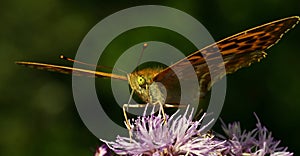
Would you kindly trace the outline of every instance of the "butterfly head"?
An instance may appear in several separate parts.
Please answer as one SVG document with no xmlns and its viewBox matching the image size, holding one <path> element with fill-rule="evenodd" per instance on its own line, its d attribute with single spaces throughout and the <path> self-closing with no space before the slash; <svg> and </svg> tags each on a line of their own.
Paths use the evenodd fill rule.
<svg viewBox="0 0 300 156">
<path fill-rule="evenodd" d="M 135 71 L 127 75 L 130 87 L 143 101 L 148 102 L 149 102 L 149 87 L 153 82 L 153 77 L 162 70 L 160 69 L 153 69 L 148 68 L 136 71 Z"/>
</svg>

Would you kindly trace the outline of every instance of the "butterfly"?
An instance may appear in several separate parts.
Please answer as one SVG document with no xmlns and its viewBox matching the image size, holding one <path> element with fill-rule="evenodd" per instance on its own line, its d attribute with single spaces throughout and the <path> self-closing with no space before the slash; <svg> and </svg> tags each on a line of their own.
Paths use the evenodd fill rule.
<svg viewBox="0 0 300 156">
<path fill-rule="evenodd" d="M 178 82 L 178 78 L 172 69 L 174 67 L 178 69 L 182 72 L 181 76 L 184 78 L 189 77 L 190 73 L 186 73 L 185 69 L 188 63 L 192 65 L 196 73 L 200 87 L 200 97 L 202 97 L 209 91 L 213 84 L 219 80 L 227 74 L 233 73 L 239 69 L 245 67 L 250 66 L 252 63 L 257 62 L 266 57 L 267 53 L 265 51 L 277 43 L 285 33 L 294 27 L 300 20 L 300 16 L 292 16 L 261 25 L 236 34 L 212 44 L 189 55 L 184 59 L 180 60 L 169 67 L 165 68 L 147 68 L 135 71 L 126 75 L 118 75 L 111 73 L 102 72 L 56 65 L 33 62 L 16 62 L 17 64 L 39 69 L 69 74 L 74 74 L 80 76 L 85 75 L 95 77 L 104 77 L 128 81 L 129 84 L 132 90 L 146 103 L 159 104 L 171 107 L 178 101 L 178 94 L 174 88 Z M 213 65 L 216 70 L 213 71 L 217 78 L 212 80 L 210 71 L 206 62 L 215 59 L 217 53 L 221 53 L 223 60 L 221 63 Z M 156 87 L 152 87 L 155 81 L 163 84 L 166 90 L 167 94 Z M 225 66 L 226 72 L 220 72 L 218 69 L 219 66 Z M 126 119 L 126 113 L 124 113 Z"/>
</svg>

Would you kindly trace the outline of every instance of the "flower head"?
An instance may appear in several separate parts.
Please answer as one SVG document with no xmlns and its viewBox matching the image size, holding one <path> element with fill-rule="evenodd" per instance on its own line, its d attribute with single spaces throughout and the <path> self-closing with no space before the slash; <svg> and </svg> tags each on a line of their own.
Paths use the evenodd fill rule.
<svg viewBox="0 0 300 156">
<path fill-rule="evenodd" d="M 94 155 L 95 156 L 111 156 L 112 155 L 112 151 L 110 150 L 106 144 L 104 144 L 102 145 L 96 149 L 96 151 Z"/>
<path fill-rule="evenodd" d="M 143 155 L 155 155 L 159 156 L 164 155 L 177 155 L 202 156 L 206 155 L 211 156 L 234 156 L 241 155 L 262 156 L 266 155 L 271 156 L 291 156 L 294 154 L 287 151 L 287 148 L 279 147 L 280 141 L 276 141 L 266 127 L 263 126 L 256 115 L 257 121 L 256 128 L 251 131 L 241 130 L 240 122 L 236 122 L 226 125 L 223 123 L 223 129 L 227 137 L 217 137 L 212 135 L 210 136 L 203 132 L 204 130 L 212 121 L 206 125 L 201 125 L 204 115 L 203 115 L 201 119 L 197 121 L 192 121 L 193 108 L 189 116 L 188 113 L 188 107 L 183 115 L 178 115 L 179 110 L 171 116 L 166 115 L 166 123 L 161 113 L 155 116 L 153 108 L 151 115 L 146 116 L 146 107 L 144 115 L 137 118 L 130 123 L 132 137 L 125 137 L 117 136 L 116 140 L 112 142 L 102 140 L 107 144 L 99 148 L 95 156 L 107 156 L 112 155 L 107 146 L 117 154 L 122 155 L 138 156 Z"/>
<path fill-rule="evenodd" d="M 225 133 L 229 139 L 226 143 L 227 149 L 225 153 L 224 151 L 224 154 L 231 155 L 236 155 L 249 154 L 252 156 L 262 156 L 266 155 L 275 156 L 292 156 L 293 154 L 294 153 L 287 152 L 287 148 L 279 147 L 278 146 L 280 142 L 281 141 L 277 141 L 272 137 L 272 133 L 268 131 L 266 127 L 262 126 L 262 125 L 255 113 L 255 116 L 257 120 L 256 128 L 252 131 L 248 131 L 244 130 L 242 133 L 241 129 L 240 124 L 239 122 L 232 123 L 227 126 L 223 123 L 223 129 Z"/>
<path fill-rule="evenodd" d="M 192 122 L 192 117 L 193 109 L 191 113 L 187 118 L 188 107 L 184 115 L 178 115 L 176 118 L 178 111 L 170 117 L 167 116 L 167 120 L 166 125 L 161 114 L 156 115 L 155 116 L 153 112 L 150 116 L 142 116 L 137 118 L 132 125 L 132 130 L 133 138 L 122 137 L 118 136 L 115 142 L 110 142 L 104 141 L 112 150 L 118 154 L 123 155 L 127 154 L 130 155 L 211 155 L 219 153 L 225 149 L 223 145 L 225 141 L 214 140 L 213 137 L 207 137 L 202 135 L 204 130 L 207 125 L 200 127 L 204 116 L 198 121 Z"/>
</svg>

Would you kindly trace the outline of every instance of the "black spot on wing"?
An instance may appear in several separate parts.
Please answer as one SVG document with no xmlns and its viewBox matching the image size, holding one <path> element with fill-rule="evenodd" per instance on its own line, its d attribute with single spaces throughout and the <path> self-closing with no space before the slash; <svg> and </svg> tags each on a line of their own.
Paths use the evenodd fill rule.
<svg viewBox="0 0 300 156">
<path fill-rule="evenodd" d="M 257 38 L 253 38 L 244 42 L 247 44 L 252 44 L 257 41 Z"/>
<path fill-rule="evenodd" d="M 249 37 L 240 38 L 242 39 L 237 38 L 236 41 L 238 43 L 240 43 L 248 41 L 255 38 L 253 37 L 255 36 L 247 36 Z"/>
<path fill-rule="evenodd" d="M 252 45 L 250 44 L 246 45 L 245 45 L 238 47 L 238 50 L 242 50 L 251 49 Z"/>
<path fill-rule="evenodd" d="M 220 49 L 222 51 L 224 51 L 237 48 L 240 46 L 237 44 L 232 44 L 227 46 L 226 46 Z"/>
<path fill-rule="evenodd" d="M 270 39 L 271 37 L 272 36 L 269 35 L 259 38 L 260 41 L 265 41 Z"/>
</svg>

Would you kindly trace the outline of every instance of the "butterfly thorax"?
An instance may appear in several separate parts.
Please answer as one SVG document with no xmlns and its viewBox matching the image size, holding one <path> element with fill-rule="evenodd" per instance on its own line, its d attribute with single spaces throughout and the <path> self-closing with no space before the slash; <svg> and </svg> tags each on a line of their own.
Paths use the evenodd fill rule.
<svg viewBox="0 0 300 156">
<path fill-rule="evenodd" d="M 162 102 L 164 101 L 165 97 L 161 91 L 160 91 L 159 87 L 162 87 L 156 83 L 153 83 L 153 78 L 164 69 L 162 68 L 146 68 L 144 69 L 138 70 L 131 73 L 127 75 L 128 79 L 128 81 L 132 90 L 144 101 L 148 103 L 152 103 L 153 104 L 157 102 L 157 101 Z"/>
</svg>

